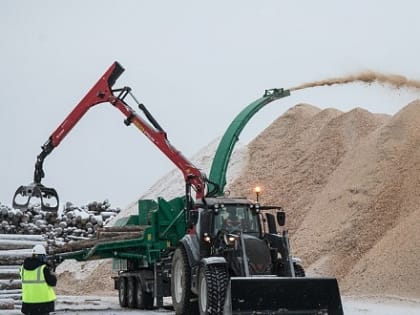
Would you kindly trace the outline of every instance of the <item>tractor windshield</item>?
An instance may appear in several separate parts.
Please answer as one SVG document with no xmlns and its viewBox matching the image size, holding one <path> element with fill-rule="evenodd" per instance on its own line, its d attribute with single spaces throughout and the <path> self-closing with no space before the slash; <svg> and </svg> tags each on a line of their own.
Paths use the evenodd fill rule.
<svg viewBox="0 0 420 315">
<path fill-rule="evenodd" d="M 246 205 L 225 205 L 225 207 L 220 208 L 218 213 L 215 218 L 215 230 L 218 231 L 223 229 L 231 233 L 236 232 L 240 232 L 252 234 L 260 234 L 260 227 L 258 221 L 258 215 L 253 211 Z"/>
</svg>

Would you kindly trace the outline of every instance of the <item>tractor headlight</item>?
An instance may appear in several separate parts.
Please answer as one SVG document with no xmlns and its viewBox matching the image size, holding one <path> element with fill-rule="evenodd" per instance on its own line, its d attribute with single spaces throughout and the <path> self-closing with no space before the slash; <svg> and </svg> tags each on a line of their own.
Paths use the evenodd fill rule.
<svg viewBox="0 0 420 315">
<path fill-rule="evenodd" d="M 238 241 L 238 236 L 237 236 L 230 234 L 225 234 L 224 237 L 224 241 L 226 245 L 232 247 L 236 247 L 237 239 Z"/>
<path fill-rule="evenodd" d="M 209 233 L 204 233 L 203 238 L 204 242 L 210 243 L 211 241 L 211 237 L 207 234 Z"/>
</svg>

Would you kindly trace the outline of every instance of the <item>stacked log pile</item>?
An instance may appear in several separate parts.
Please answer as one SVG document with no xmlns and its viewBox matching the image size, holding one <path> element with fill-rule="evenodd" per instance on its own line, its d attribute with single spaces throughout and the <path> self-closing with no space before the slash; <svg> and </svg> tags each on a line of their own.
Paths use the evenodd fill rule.
<svg viewBox="0 0 420 315">
<path fill-rule="evenodd" d="M 30 256 L 32 247 L 37 244 L 41 244 L 45 246 L 47 243 L 45 237 L 41 235 L 4 234 L 0 234 L 0 309 L 9 309 L 20 308 L 21 304 L 21 282 L 19 273 L 19 269 L 25 258 Z"/>
<path fill-rule="evenodd" d="M 120 212 L 120 208 L 112 208 L 107 200 L 100 202 L 94 202 L 82 207 L 75 206 L 68 202 L 65 206 L 63 210 L 57 213 L 43 211 L 39 206 L 32 206 L 25 211 L 18 209 L 13 209 L 0 203 L 0 234 L 18 234 L 41 235 L 47 236 L 48 239 L 53 239 L 59 242 L 65 243 L 76 240 L 91 238 L 97 229 L 104 226 L 116 215 Z"/>
<path fill-rule="evenodd" d="M 25 258 L 30 256 L 32 247 L 37 244 L 43 244 L 49 253 L 54 248 L 60 248 L 72 243 L 77 243 L 81 240 L 86 240 L 98 238 L 97 232 L 101 230 L 103 234 L 108 228 L 103 227 L 121 210 L 112 208 L 107 200 L 100 202 L 94 202 L 82 207 L 77 207 L 70 203 L 66 203 L 65 207 L 58 214 L 41 210 L 39 206 L 32 206 L 26 210 L 13 209 L 0 203 L 0 309 L 7 309 L 20 308 L 21 300 L 21 283 L 19 273 L 19 269 Z"/>
</svg>

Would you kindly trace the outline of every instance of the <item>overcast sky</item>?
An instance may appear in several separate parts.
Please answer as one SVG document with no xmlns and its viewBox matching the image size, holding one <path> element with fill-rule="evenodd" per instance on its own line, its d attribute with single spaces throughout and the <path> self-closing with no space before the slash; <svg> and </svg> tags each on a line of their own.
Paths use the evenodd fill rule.
<svg viewBox="0 0 420 315">
<path fill-rule="evenodd" d="M 246 1 L 111 1 L 107 0 L 89 1 L 1 0 L 0 5 L 0 143 L 1 149 L 0 180 L 0 203 L 10 204 L 16 188 L 32 182 L 35 160 L 50 135 L 112 63 L 118 60 L 126 70 L 117 83 L 120 87 L 129 85 L 138 99 L 144 103 L 167 132 L 170 142 L 189 158 L 215 138 L 221 136 L 233 118 L 247 105 L 261 96 L 265 89 L 295 86 L 305 82 L 370 70 L 400 74 L 413 79 L 420 79 L 420 21 L 418 17 L 420 6 L 416 1 Z M 43 184 L 57 189 L 62 202 L 69 201 L 79 204 L 107 198 L 115 206 L 125 207 L 175 166 L 136 128 L 123 125 L 124 116 L 108 104 L 102 104 L 90 110 L 56 149 L 45 159 Z M 418 96 L 420 92 L 390 89 L 375 85 L 352 84 L 347 86 L 316 88 L 296 92 L 290 97 L 272 103 L 255 117 L 243 132 L 241 143 L 247 143 L 287 109 L 298 103 L 305 102 L 321 108 L 333 107 L 345 111 L 360 106 L 372 112 L 393 114 Z"/>
</svg>

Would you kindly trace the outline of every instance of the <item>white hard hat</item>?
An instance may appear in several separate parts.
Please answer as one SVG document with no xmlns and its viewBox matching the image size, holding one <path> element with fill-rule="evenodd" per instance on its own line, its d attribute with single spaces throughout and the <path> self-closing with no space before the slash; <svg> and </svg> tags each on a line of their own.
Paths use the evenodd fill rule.
<svg viewBox="0 0 420 315">
<path fill-rule="evenodd" d="M 46 250 L 44 246 L 39 244 L 38 244 L 34 246 L 32 250 L 32 254 L 37 255 L 46 255 Z"/>
</svg>

